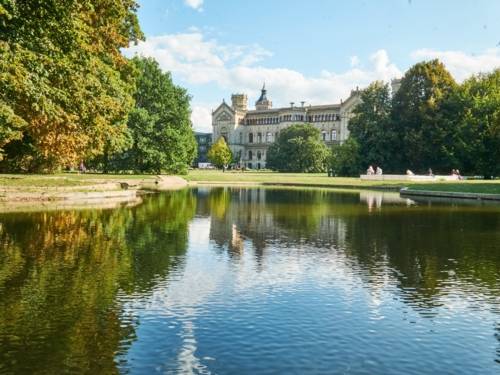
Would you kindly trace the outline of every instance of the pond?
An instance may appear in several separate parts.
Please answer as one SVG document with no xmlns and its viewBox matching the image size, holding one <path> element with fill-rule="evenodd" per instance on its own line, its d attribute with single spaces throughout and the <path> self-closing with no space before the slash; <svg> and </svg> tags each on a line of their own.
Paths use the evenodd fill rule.
<svg viewBox="0 0 500 375">
<path fill-rule="evenodd" d="M 1 213 L 0 223 L 0 373 L 100 373 L 313 374 L 409 374 L 413 373 L 492 374 L 500 372 L 500 206 L 438 202 L 413 202 L 392 193 L 303 189 L 207 187 L 146 196 L 138 206 L 112 209 L 66 210 Z"/>
</svg>

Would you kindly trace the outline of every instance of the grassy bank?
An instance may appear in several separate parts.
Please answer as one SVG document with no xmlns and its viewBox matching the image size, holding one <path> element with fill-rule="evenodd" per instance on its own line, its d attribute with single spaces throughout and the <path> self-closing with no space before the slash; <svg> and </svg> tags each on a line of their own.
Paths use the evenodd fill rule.
<svg viewBox="0 0 500 375">
<path fill-rule="evenodd" d="M 312 186 L 339 188 L 380 189 L 398 190 L 404 187 L 421 190 L 459 192 L 485 194 L 500 194 L 500 180 L 492 181 L 477 180 L 454 182 L 430 182 L 392 181 L 365 181 L 358 178 L 329 177 L 324 174 L 286 173 L 280 173 L 264 171 L 263 172 L 257 171 L 235 172 L 231 171 L 224 172 L 215 170 L 193 170 L 183 177 L 189 181 L 207 184 L 227 184 L 248 183 L 269 185 L 274 184 L 279 185 Z"/>
</svg>

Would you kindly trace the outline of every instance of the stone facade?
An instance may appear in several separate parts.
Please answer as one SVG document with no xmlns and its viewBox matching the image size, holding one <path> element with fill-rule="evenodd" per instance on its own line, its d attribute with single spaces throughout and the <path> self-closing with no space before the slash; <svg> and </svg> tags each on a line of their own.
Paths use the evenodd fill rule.
<svg viewBox="0 0 500 375">
<path fill-rule="evenodd" d="M 344 142 L 349 134 L 347 127 L 352 110 L 359 102 L 359 89 L 353 90 L 347 100 L 337 104 L 321 105 L 307 105 L 302 101 L 299 106 L 291 102 L 289 107 L 277 108 L 272 108 L 272 103 L 267 97 L 267 91 L 264 85 L 260 96 L 255 105 L 255 110 L 248 110 L 248 97 L 244 94 L 233 94 L 231 98 L 231 106 L 224 101 L 212 113 L 213 138 L 214 142 L 222 136 L 226 139 L 234 155 L 239 155 L 240 165 L 248 168 L 259 169 L 266 167 L 266 158 L 268 148 L 277 138 L 281 130 L 293 124 L 300 123 L 310 123 L 320 130 L 322 138 L 327 145 Z"/>
</svg>

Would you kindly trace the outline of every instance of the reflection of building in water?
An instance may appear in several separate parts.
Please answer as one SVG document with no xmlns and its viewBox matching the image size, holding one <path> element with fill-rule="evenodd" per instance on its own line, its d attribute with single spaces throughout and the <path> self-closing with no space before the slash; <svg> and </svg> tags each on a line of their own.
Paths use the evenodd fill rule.
<svg viewBox="0 0 500 375">
<path fill-rule="evenodd" d="M 210 207 L 211 222 L 210 231 L 210 238 L 220 247 L 226 247 L 230 254 L 235 255 L 240 254 L 244 251 L 245 241 L 250 242 L 258 258 L 262 256 L 268 243 L 287 246 L 300 246 L 306 243 L 317 246 L 330 248 L 341 246 L 345 241 L 345 224 L 340 217 L 336 214 L 333 206 L 322 202 L 322 191 L 314 191 L 298 193 L 284 190 L 277 190 L 234 188 L 213 188 L 207 197 L 203 191 L 198 200 L 200 208 Z"/>
<path fill-rule="evenodd" d="M 403 203 L 407 205 L 411 204 L 411 200 L 405 198 L 401 198 L 399 193 L 390 192 L 372 191 L 369 190 L 365 191 L 360 191 L 360 201 L 366 203 L 370 212 L 375 208 L 380 209 L 382 205 L 395 204 L 400 205 Z"/>
</svg>

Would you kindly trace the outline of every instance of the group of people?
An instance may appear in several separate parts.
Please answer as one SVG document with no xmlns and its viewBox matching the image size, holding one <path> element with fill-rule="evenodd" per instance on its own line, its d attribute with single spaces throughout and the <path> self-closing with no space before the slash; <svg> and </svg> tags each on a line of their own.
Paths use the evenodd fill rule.
<svg viewBox="0 0 500 375">
<path fill-rule="evenodd" d="M 382 175 L 383 173 L 382 169 L 378 166 L 376 166 L 370 165 L 367 170 L 366 173 L 368 175 Z M 457 169 L 452 169 L 452 171 L 451 175 L 454 176 L 458 176 L 456 177 L 460 180 L 464 178 L 460 175 L 460 171 Z M 415 176 L 414 172 L 409 169 L 406 170 L 406 175 L 409 176 Z M 433 171 L 430 167 L 428 170 L 428 176 L 434 177 Z"/>
<path fill-rule="evenodd" d="M 374 168 L 371 164 L 367 170 L 367 175 L 381 175 L 383 174 L 383 170 L 378 166 L 377 166 Z"/>
</svg>

